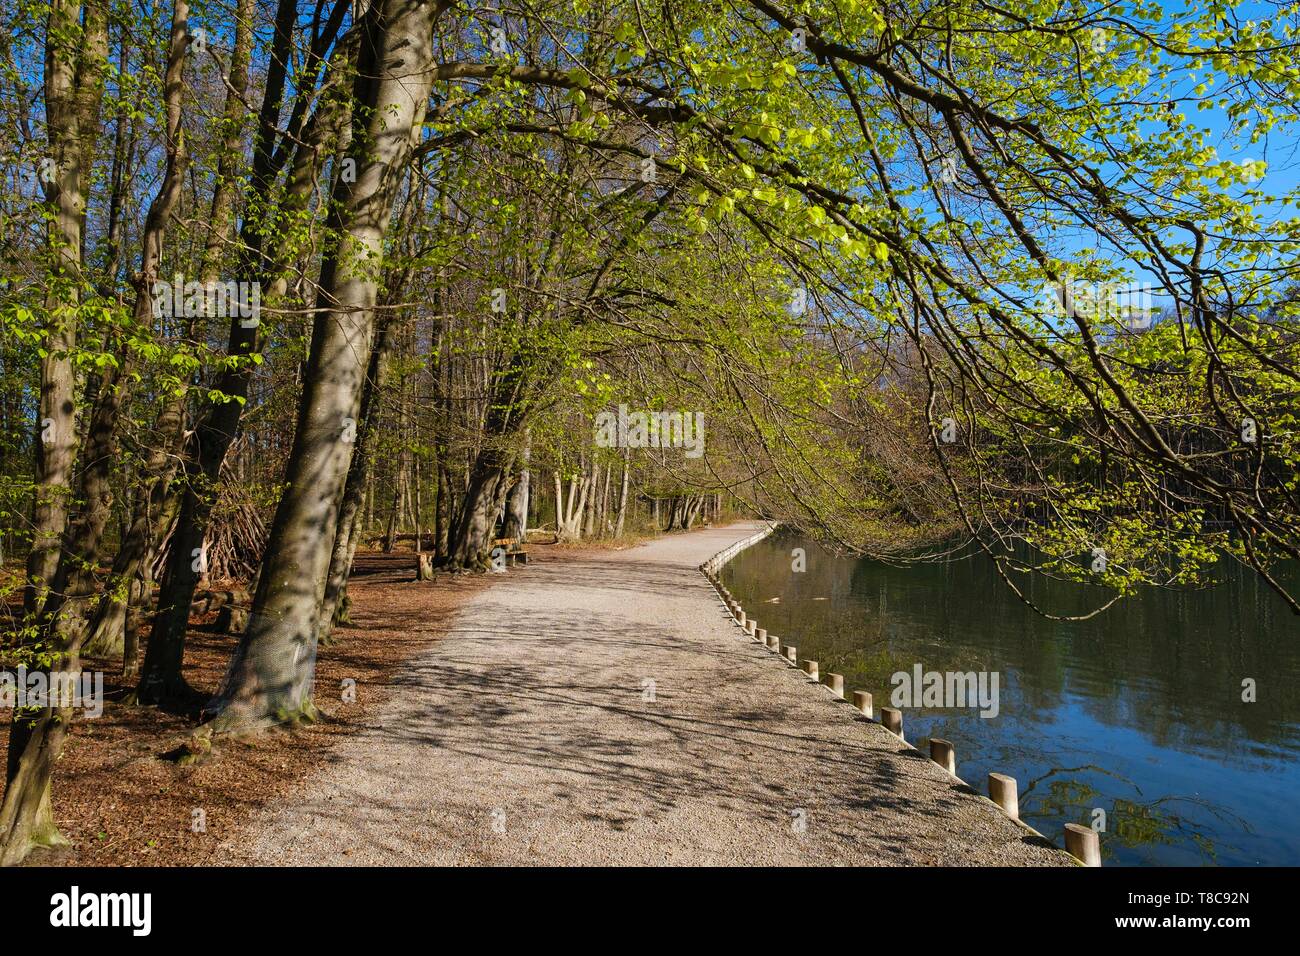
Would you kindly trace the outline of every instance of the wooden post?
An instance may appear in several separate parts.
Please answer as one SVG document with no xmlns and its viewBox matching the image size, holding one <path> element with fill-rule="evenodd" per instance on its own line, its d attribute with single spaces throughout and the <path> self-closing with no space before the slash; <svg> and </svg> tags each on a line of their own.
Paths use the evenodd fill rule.
<svg viewBox="0 0 1300 956">
<path fill-rule="evenodd" d="M 812 660 L 805 660 L 801 663 L 803 669 L 812 680 L 819 680 L 819 662 Z"/>
<path fill-rule="evenodd" d="M 767 633 L 766 629 L 759 628 L 755 628 L 754 637 L 761 643 L 765 645 L 767 644 Z"/>
<path fill-rule="evenodd" d="M 746 619 L 745 628 L 745 633 L 750 636 L 753 636 L 756 628 L 756 622 L 753 618 Z"/>
<path fill-rule="evenodd" d="M 774 652 L 780 652 L 780 645 L 779 638 L 775 635 L 769 635 L 767 639 L 767 646 Z"/>
<path fill-rule="evenodd" d="M 871 693 L 861 691 L 854 691 L 853 696 L 853 705 L 868 718 L 873 717 L 873 702 Z"/>
<path fill-rule="evenodd" d="M 955 750 L 951 742 L 941 738 L 930 738 L 929 747 L 931 760 L 941 766 L 951 774 L 956 775 L 955 760 Z"/>
<path fill-rule="evenodd" d="M 792 665 L 797 663 L 797 647 L 789 645 L 787 645 L 784 650 L 785 656 Z"/>
<path fill-rule="evenodd" d="M 881 708 L 881 724 L 888 730 L 904 740 L 902 714 L 900 710 L 893 708 Z"/>
<path fill-rule="evenodd" d="M 826 682 L 831 691 L 838 697 L 843 698 L 844 694 L 844 689 L 843 676 L 835 673 L 828 673 Z"/>
<path fill-rule="evenodd" d="M 1065 825 L 1065 849 L 1082 862 L 1085 866 L 1094 867 L 1101 866 L 1100 846 L 1098 834 L 1092 828 L 1078 824 L 1069 823 Z"/>
<path fill-rule="evenodd" d="M 988 785 L 990 797 L 994 802 L 998 804 L 1011 819 L 1019 819 L 1018 804 L 1018 787 L 1015 778 L 997 773 L 988 773 Z"/>
</svg>

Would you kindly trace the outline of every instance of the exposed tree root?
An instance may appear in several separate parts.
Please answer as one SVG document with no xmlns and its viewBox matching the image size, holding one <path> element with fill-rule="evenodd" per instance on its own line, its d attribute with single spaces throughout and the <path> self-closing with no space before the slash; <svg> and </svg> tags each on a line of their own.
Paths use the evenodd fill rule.
<svg viewBox="0 0 1300 956">
<path fill-rule="evenodd" d="M 315 723 L 320 719 L 320 712 L 309 697 L 297 707 L 280 707 L 271 713 L 265 713 L 246 703 L 225 705 L 201 730 L 211 739 L 219 737 L 228 737 L 236 739 L 255 736 L 269 729 L 277 727 L 295 729 Z"/>
</svg>

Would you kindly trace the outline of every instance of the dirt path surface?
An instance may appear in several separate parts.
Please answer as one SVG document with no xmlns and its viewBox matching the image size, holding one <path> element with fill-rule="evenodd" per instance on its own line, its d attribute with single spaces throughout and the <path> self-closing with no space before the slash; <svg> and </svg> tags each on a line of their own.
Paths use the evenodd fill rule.
<svg viewBox="0 0 1300 956">
<path fill-rule="evenodd" d="M 1068 860 L 880 728 L 740 633 L 696 565 L 756 529 L 751 523 L 663 538 L 627 551 L 588 554 L 510 571 L 508 579 L 474 595 L 460 611 L 445 638 L 418 654 L 372 722 L 330 752 L 330 765 L 307 780 L 304 789 L 255 819 L 242 861 L 272 864 L 961 864 L 1060 865 Z"/>
</svg>

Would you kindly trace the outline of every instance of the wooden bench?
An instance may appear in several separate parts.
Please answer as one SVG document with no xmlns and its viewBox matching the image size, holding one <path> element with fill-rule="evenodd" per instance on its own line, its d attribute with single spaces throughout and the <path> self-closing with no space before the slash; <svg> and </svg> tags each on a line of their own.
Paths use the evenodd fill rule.
<svg viewBox="0 0 1300 956">
<path fill-rule="evenodd" d="M 528 550 L 514 538 L 500 538 L 492 540 L 492 551 L 499 547 L 504 549 L 507 567 L 518 563 L 526 564 L 528 560 Z"/>
</svg>

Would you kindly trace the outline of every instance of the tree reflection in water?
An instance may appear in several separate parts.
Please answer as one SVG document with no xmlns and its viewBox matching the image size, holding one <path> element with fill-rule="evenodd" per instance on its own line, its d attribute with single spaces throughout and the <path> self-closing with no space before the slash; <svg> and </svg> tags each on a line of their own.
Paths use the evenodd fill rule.
<svg viewBox="0 0 1300 956">
<path fill-rule="evenodd" d="M 902 568 L 830 555 L 806 539 L 779 533 L 737 556 L 722 572 L 727 585 L 763 627 L 821 663 L 821 671 L 844 674 L 846 690 L 870 690 L 880 707 L 889 705 L 892 675 L 921 664 L 925 671 L 998 672 L 1000 680 L 999 715 L 985 720 L 971 710 L 908 708 L 904 716 L 908 741 L 940 736 L 956 744 L 959 775 L 980 790 L 990 770 L 1010 774 L 1020 780 L 1022 816 L 1058 844 L 1065 822 L 1091 823 L 1094 809 L 1108 814 L 1102 849 L 1110 864 L 1300 865 L 1300 822 L 1291 811 L 1300 774 L 1300 621 L 1252 574 L 1225 562 L 1218 587 L 1194 592 L 1150 590 L 1084 623 L 1047 621 L 1016 600 L 982 556 Z M 1095 600 L 1086 587 L 1038 578 L 1026 585 L 1033 599 L 1057 613 L 1077 613 Z M 806 572 L 792 572 L 791 550 L 806 548 Z M 1257 681 L 1258 702 L 1242 702 L 1242 680 Z M 1294 566 L 1281 571 L 1294 584 L 1300 576 Z"/>
</svg>

